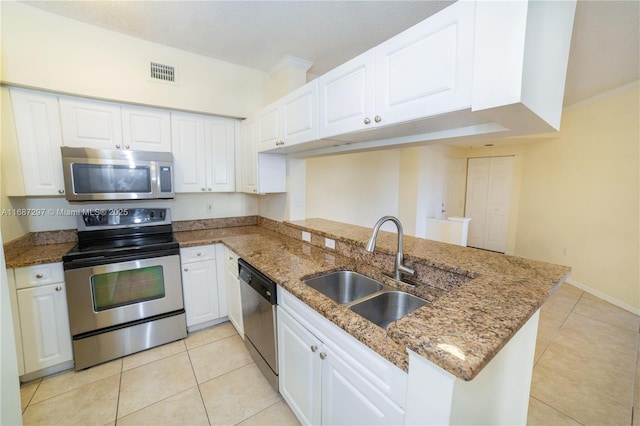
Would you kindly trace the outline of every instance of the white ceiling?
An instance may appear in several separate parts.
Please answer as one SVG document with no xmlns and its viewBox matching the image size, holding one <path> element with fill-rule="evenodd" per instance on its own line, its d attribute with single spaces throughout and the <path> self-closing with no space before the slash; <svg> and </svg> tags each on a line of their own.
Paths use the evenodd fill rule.
<svg viewBox="0 0 640 426">
<path fill-rule="evenodd" d="M 288 54 L 314 63 L 309 73 L 320 75 L 446 7 L 451 1 L 208 1 L 29 1 L 30 5 L 67 17 L 139 38 L 268 72 Z M 620 1 L 600 1 L 578 0 L 564 102 L 566 106 L 639 79 L 640 75 L 640 2 L 636 0 Z"/>
</svg>

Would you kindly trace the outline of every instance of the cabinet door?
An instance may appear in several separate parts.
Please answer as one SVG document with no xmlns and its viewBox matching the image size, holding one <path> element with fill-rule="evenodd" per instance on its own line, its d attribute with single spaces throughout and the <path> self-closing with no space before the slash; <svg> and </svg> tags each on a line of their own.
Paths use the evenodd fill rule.
<svg viewBox="0 0 640 426">
<path fill-rule="evenodd" d="M 123 105 L 122 110 L 123 142 L 123 147 L 127 149 L 148 151 L 171 152 L 171 115 L 169 111 L 165 110 L 150 108 Z"/>
<path fill-rule="evenodd" d="M 212 191 L 223 192 L 231 192 L 235 190 L 235 135 L 234 120 L 220 117 L 207 117 L 205 120 L 205 138 L 206 144 L 205 151 L 207 166 L 207 189 L 211 188 Z"/>
<path fill-rule="evenodd" d="M 218 286 L 216 274 L 216 264 L 215 260 L 203 261 L 183 264 L 182 269 L 183 291 L 187 326 L 191 326 L 219 318 L 218 293 Z"/>
<path fill-rule="evenodd" d="M 282 113 L 281 102 L 277 102 L 264 108 L 258 115 L 258 135 L 257 150 L 260 152 L 279 148 L 282 141 L 281 127 Z"/>
<path fill-rule="evenodd" d="M 59 195 L 64 193 L 64 184 L 61 160 L 61 151 L 62 141 L 57 97 L 53 95 L 20 89 L 11 88 L 10 93 L 18 141 L 18 147 L 25 193 L 16 195 Z M 13 195 L 11 191 L 12 185 L 7 185 L 8 194 Z M 6 178 L 11 179 L 11 175 Z"/>
<path fill-rule="evenodd" d="M 278 309 L 277 321 L 278 325 L 278 349 L 279 391 L 302 424 L 312 424 L 316 425 L 321 423 L 321 360 L 319 355 L 322 350 L 322 342 L 303 327 L 283 309 Z"/>
<path fill-rule="evenodd" d="M 68 361 L 73 360 L 71 337 L 69 325 L 65 287 L 64 283 L 57 283 L 48 285 L 17 290 L 17 296 L 20 315 L 20 323 L 24 354 L 25 374 Z"/>
<path fill-rule="evenodd" d="M 335 425 L 377 425 L 404 424 L 404 410 L 380 393 L 375 387 L 365 380 L 350 366 L 344 362 L 336 352 L 325 347 L 325 356 L 322 362 L 322 424 Z"/>
<path fill-rule="evenodd" d="M 318 81 L 317 79 L 285 96 L 282 100 L 282 137 L 285 147 L 316 140 L 319 138 L 318 127 Z"/>
<path fill-rule="evenodd" d="M 186 113 L 172 113 L 171 117 L 172 123 L 172 150 L 174 157 L 174 168 L 175 192 L 179 193 L 200 192 L 206 191 L 206 162 L 204 130 L 204 117 L 199 115 Z"/>
<path fill-rule="evenodd" d="M 65 146 L 94 148 L 101 149 L 121 149 L 123 145 L 122 140 L 122 126 L 120 106 L 117 104 L 83 99 L 59 97 L 63 140 Z"/>
<path fill-rule="evenodd" d="M 242 192 L 254 194 L 258 193 L 257 180 L 257 124 L 255 120 L 247 119 L 240 125 L 240 160 L 238 163 L 241 168 L 240 174 L 242 178 L 241 187 Z"/>
<path fill-rule="evenodd" d="M 392 124 L 471 107 L 474 16 L 474 2 L 459 2 L 375 47 L 376 65 L 376 114 L 379 119 L 379 125 Z"/>
<path fill-rule="evenodd" d="M 236 268 L 227 267 L 225 271 L 225 281 L 227 293 L 227 314 L 231 323 L 232 323 L 240 336 L 244 338 L 244 328 L 243 323 L 240 286 L 237 271 L 237 265 Z"/>
<path fill-rule="evenodd" d="M 374 126 L 375 107 L 374 103 L 375 81 L 375 50 L 370 50 L 319 77 L 318 97 L 319 103 L 319 135 L 321 139 L 332 136 L 366 129 Z"/>
</svg>

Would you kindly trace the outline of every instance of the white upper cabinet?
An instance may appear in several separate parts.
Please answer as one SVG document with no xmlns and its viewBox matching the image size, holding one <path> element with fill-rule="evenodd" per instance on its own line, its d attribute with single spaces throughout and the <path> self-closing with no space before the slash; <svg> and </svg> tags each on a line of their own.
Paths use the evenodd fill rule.
<svg viewBox="0 0 640 426">
<path fill-rule="evenodd" d="M 126 149 L 150 151 L 167 152 L 171 151 L 171 116 L 170 111 L 152 108 L 122 105 L 122 118 L 123 146 Z"/>
<path fill-rule="evenodd" d="M 283 152 L 303 152 L 308 156 L 417 143 L 473 137 L 475 141 L 546 132 L 559 129 L 568 58 L 576 0 L 557 2 L 524 0 L 516 2 L 459 1 L 366 52 L 319 77 L 318 100 L 319 140 Z"/>
<path fill-rule="evenodd" d="M 122 127 L 121 114 L 119 105 L 106 102 L 84 99 L 60 97 L 60 108 L 64 146 L 96 148 L 101 149 L 122 149 Z"/>
<path fill-rule="evenodd" d="M 61 153 L 60 148 L 62 144 L 57 95 L 14 88 L 10 88 L 10 94 L 16 129 L 17 141 L 16 152 L 19 161 L 9 160 L 7 152 L 3 152 L 7 158 L 3 163 L 3 167 L 11 171 L 6 177 L 18 181 L 21 174 L 23 185 L 17 184 L 6 185 L 7 195 L 14 196 L 32 195 L 36 196 L 59 195 L 64 194 L 64 183 L 61 162 Z M 18 170 L 18 163 L 21 170 Z"/>
<path fill-rule="evenodd" d="M 207 192 L 226 192 L 235 190 L 235 120 L 221 117 L 212 117 L 197 114 L 172 112 L 172 150 L 175 162 L 174 166 L 175 190 L 180 193 Z"/>
<path fill-rule="evenodd" d="M 239 151 L 238 166 L 240 169 L 241 182 L 239 186 L 241 192 L 254 194 L 277 193 L 286 192 L 286 157 L 281 154 L 263 153 L 258 151 L 258 128 L 256 119 L 247 119 L 241 123 L 240 128 Z"/>
<path fill-rule="evenodd" d="M 319 134 L 321 138 L 363 130 L 371 127 L 374 122 L 375 108 L 374 100 L 375 86 L 375 51 L 372 49 L 319 77 L 319 87 L 318 91 L 319 105 Z"/>
<path fill-rule="evenodd" d="M 471 107 L 473 64 L 474 4 L 466 2 L 458 2 L 381 44 L 375 49 L 376 71 L 375 121 L 378 125 L 393 124 Z"/>
<path fill-rule="evenodd" d="M 207 188 L 212 188 L 213 191 L 221 192 L 225 191 L 230 192 L 235 190 L 235 120 L 221 117 L 205 117 L 205 149 L 207 162 L 208 180 Z"/>
<path fill-rule="evenodd" d="M 327 73 L 319 78 L 320 137 L 325 138 L 423 118 L 442 113 L 470 107 L 472 85 L 473 33 L 474 3 L 459 2 Z"/>
<path fill-rule="evenodd" d="M 145 107 L 131 106 L 80 98 L 60 97 L 60 106 L 63 140 L 64 146 L 83 147 L 102 149 L 117 149 L 167 152 L 171 150 L 170 111 Z"/>
<path fill-rule="evenodd" d="M 279 149 L 285 148 L 306 142 L 314 141 L 319 138 L 318 127 L 318 81 L 315 80 L 295 90 L 276 102 L 264 108 L 258 115 L 258 152 L 270 151 L 275 152 Z"/>
<path fill-rule="evenodd" d="M 174 113 L 171 115 L 172 125 L 172 150 L 174 157 L 174 170 L 175 192 L 202 192 L 206 191 L 207 178 L 206 173 L 205 147 L 204 128 L 204 117 L 196 114 L 184 113 Z"/>
</svg>

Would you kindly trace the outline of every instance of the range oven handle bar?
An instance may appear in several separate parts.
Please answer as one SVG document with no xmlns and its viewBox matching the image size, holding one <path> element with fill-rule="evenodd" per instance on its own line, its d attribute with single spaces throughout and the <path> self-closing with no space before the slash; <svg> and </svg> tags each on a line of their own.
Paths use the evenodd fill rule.
<svg viewBox="0 0 640 426">
<path fill-rule="evenodd" d="M 122 255 L 112 254 L 72 260 L 65 260 L 63 263 L 63 269 L 68 270 L 105 265 L 106 264 L 118 263 L 145 259 L 177 255 L 180 253 L 179 248 L 174 248 L 170 249 L 166 249 L 136 253 L 130 252 Z"/>
</svg>

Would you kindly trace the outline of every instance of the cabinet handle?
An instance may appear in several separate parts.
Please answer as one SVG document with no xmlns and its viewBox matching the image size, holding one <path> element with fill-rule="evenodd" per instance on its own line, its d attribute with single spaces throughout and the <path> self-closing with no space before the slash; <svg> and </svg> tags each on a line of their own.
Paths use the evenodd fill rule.
<svg viewBox="0 0 640 426">
<path fill-rule="evenodd" d="M 212 191 L 212 188 L 210 187 L 206 190 L 210 192 Z"/>
<path fill-rule="evenodd" d="M 125 145 L 125 149 L 129 149 L 131 147 L 129 145 Z"/>
<path fill-rule="evenodd" d="M 55 291 L 59 291 L 58 292 L 62 290 L 62 286 L 56 286 L 55 289 Z"/>
<path fill-rule="evenodd" d="M 58 192 L 60 194 L 64 194 L 65 193 L 64 189 L 59 189 Z"/>
<path fill-rule="evenodd" d="M 196 254 L 197 256 L 201 256 L 201 252 L 197 252 Z"/>
<path fill-rule="evenodd" d="M 229 261 L 233 261 L 233 257 L 231 256 L 229 256 L 228 259 Z"/>
<path fill-rule="evenodd" d="M 365 126 L 366 125 L 370 124 L 371 120 L 367 117 L 365 117 L 364 122 Z"/>
<path fill-rule="evenodd" d="M 116 148 L 119 149 L 121 148 L 121 145 L 117 144 L 116 143 Z"/>
<path fill-rule="evenodd" d="M 379 115 L 377 115 L 374 117 L 374 121 L 377 123 L 381 122 L 382 119 L 381 118 Z"/>
<path fill-rule="evenodd" d="M 255 189 L 253 189 L 253 193 L 257 193 L 257 190 Z"/>
<path fill-rule="evenodd" d="M 205 191 L 205 188 L 203 187 L 202 186 L 201 191 Z"/>
<path fill-rule="evenodd" d="M 34 276 L 38 279 L 39 279 L 43 278 L 43 274 L 39 273 Z"/>
<path fill-rule="evenodd" d="M 314 345 L 310 345 L 312 346 L 310 347 L 311 351 L 315 353 L 318 350 L 318 346 Z"/>
<path fill-rule="evenodd" d="M 324 360 L 327 356 L 328 355 L 324 352 L 320 352 L 320 354 L 319 355 L 322 360 Z"/>
<path fill-rule="evenodd" d="M 186 272 L 188 272 L 188 268 L 185 267 L 183 270 Z"/>
</svg>

